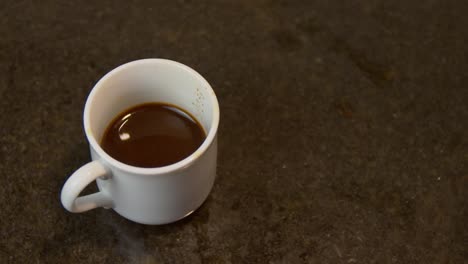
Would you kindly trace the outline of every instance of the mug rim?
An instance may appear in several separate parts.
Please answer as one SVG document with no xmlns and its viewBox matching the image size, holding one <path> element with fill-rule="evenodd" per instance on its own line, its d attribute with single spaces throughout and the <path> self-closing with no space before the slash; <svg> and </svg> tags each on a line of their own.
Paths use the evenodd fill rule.
<svg viewBox="0 0 468 264">
<path fill-rule="evenodd" d="M 196 161 L 199 157 L 205 153 L 215 138 L 219 124 L 220 113 L 218 101 L 215 93 L 211 86 L 206 79 L 193 69 L 186 65 L 172 60 L 159 58 L 149 58 L 147 59 L 141 59 L 128 62 L 117 67 L 104 75 L 93 87 L 87 98 L 83 115 L 83 118 L 85 133 L 89 143 L 99 156 L 112 166 L 124 171 L 145 175 L 157 175 L 164 174 L 178 170 L 187 167 Z M 210 94 L 210 98 L 212 105 L 212 110 L 213 116 L 210 128 L 205 139 L 198 149 L 184 159 L 172 164 L 160 167 L 148 168 L 134 166 L 126 164 L 115 159 L 104 151 L 94 136 L 91 130 L 90 115 L 92 100 L 99 89 L 106 80 L 114 76 L 127 68 L 139 64 L 165 64 L 175 66 L 184 69 L 194 76 L 207 88 Z"/>
</svg>

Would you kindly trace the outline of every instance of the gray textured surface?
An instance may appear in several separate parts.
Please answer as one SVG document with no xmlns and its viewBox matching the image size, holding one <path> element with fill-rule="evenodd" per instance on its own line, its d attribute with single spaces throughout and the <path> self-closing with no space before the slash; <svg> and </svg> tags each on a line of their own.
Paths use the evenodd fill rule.
<svg viewBox="0 0 468 264">
<path fill-rule="evenodd" d="M 68 1 L 1 1 L 0 6 L 0 198 L 0 263 L 392 263 L 467 263 L 468 97 L 468 6 L 465 1 L 239 1 L 198 2 L 194 1 L 147 1 L 98 1 L 83 3 Z M 162 57 L 177 60 L 198 70 L 213 86 L 219 98 L 222 114 L 219 136 L 219 162 L 217 182 L 208 200 L 200 210 L 187 219 L 168 226 L 144 226 L 130 223 L 107 209 L 76 215 L 68 213 L 59 204 L 59 192 L 68 175 L 90 158 L 80 119 L 86 97 L 95 82 L 109 70 L 127 61 L 148 57 Z"/>
</svg>

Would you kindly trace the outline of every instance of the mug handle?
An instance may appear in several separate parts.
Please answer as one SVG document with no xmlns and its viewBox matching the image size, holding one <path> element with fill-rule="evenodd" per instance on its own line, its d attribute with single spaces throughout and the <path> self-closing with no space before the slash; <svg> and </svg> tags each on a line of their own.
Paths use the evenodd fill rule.
<svg viewBox="0 0 468 264">
<path fill-rule="evenodd" d="M 78 197 L 84 188 L 99 177 L 102 179 L 109 179 L 112 175 L 100 161 L 92 161 L 83 166 L 76 171 L 68 178 L 61 191 L 61 201 L 63 206 L 69 211 L 75 213 L 84 212 L 99 207 L 104 207 L 106 208 L 113 207 L 112 199 L 106 194 L 101 191 L 89 195 Z"/>
</svg>

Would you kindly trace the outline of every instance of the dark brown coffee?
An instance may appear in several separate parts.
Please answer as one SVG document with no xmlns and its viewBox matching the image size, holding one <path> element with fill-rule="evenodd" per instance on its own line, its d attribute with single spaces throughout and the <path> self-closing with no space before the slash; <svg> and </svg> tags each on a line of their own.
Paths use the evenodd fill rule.
<svg viewBox="0 0 468 264">
<path fill-rule="evenodd" d="M 202 127 L 195 118 L 185 111 L 173 105 L 158 103 L 149 103 L 133 107 L 125 111 L 116 117 L 107 128 L 102 139 L 101 145 L 105 152 L 114 158 L 129 165 L 148 168 L 166 166 L 182 160 L 192 154 L 203 142 L 206 136 Z"/>
</svg>

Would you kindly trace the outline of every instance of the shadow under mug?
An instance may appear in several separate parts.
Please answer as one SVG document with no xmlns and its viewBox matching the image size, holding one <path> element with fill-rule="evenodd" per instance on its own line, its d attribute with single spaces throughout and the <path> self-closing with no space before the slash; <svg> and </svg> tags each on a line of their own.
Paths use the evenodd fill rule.
<svg viewBox="0 0 468 264">
<path fill-rule="evenodd" d="M 61 197 L 62 204 L 68 211 L 78 213 L 99 207 L 110 208 L 129 220 L 144 224 L 164 224 L 176 221 L 189 215 L 205 201 L 212 188 L 216 175 L 217 147 L 217 132 L 220 115 L 218 102 L 215 93 L 207 81 L 194 70 L 178 62 L 164 59 L 144 59 L 127 63 L 106 74 L 93 88 L 86 102 L 84 113 L 84 129 L 90 148 L 92 161 L 75 171 L 68 179 L 62 188 Z M 107 127 L 116 116 L 133 106 L 151 102 L 162 102 L 178 106 L 192 114 L 203 127 L 207 135 L 201 146 L 188 157 L 176 163 L 167 166 L 155 168 L 143 168 L 127 165 L 109 156 L 101 147 L 99 143 Z M 100 192 L 84 196 L 79 196 L 82 190 L 96 180 Z"/>
</svg>

